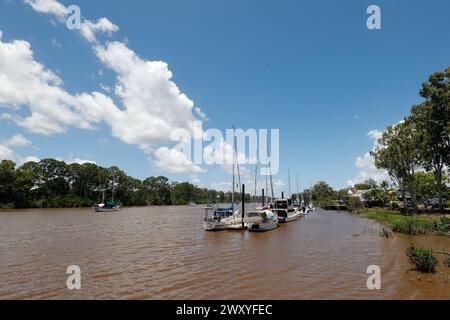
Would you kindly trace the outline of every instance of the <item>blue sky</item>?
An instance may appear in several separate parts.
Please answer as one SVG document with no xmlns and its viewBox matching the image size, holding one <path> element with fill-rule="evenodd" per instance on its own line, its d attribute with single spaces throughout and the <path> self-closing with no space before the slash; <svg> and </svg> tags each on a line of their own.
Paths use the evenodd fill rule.
<svg viewBox="0 0 450 320">
<path fill-rule="evenodd" d="M 308 188 L 314 181 L 325 180 L 337 188 L 367 177 L 381 178 L 384 174 L 375 170 L 366 154 L 373 146 L 373 137 L 388 125 L 396 123 L 408 114 L 410 107 L 422 100 L 418 95 L 420 85 L 431 73 L 448 68 L 450 53 L 450 2 L 445 0 L 423 1 L 229 1 L 176 1 L 172 0 L 148 1 L 59 1 L 65 6 L 75 4 L 80 6 L 83 18 L 94 22 L 103 16 L 120 29 L 109 34 L 98 34 L 98 44 L 87 41 L 78 31 L 68 30 L 56 13 L 43 12 L 21 0 L 0 0 L 0 27 L 3 44 L 21 40 L 29 43 L 35 61 L 58 76 L 63 83 L 57 85 L 70 95 L 100 91 L 120 108 L 124 108 L 116 94 L 100 87 L 114 88 L 118 82 L 118 71 L 111 68 L 112 58 L 105 49 L 104 56 L 95 52 L 96 44 L 106 48 L 109 41 L 116 41 L 133 52 L 143 61 L 164 61 L 173 75 L 172 81 L 209 119 L 203 127 L 225 130 L 234 124 L 239 128 L 280 128 L 280 173 L 274 178 L 287 184 L 287 167 L 291 168 L 294 191 L 296 173 L 300 176 L 301 188 Z M 191 180 L 206 186 L 218 187 L 231 179 L 219 166 L 201 167 L 208 172 L 167 172 L 154 164 L 154 148 L 166 146 L 168 142 L 152 143 L 143 148 L 140 140 L 129 136 L 127 131 L 104 121 L 93 122 L 94 128 L 87 129 L 64 122 L 64 131 L 42 134 L 23 122 L 33 109 L 24 103 L 14 104 L 7 92 L 0 93 L 0 147 L 0 155 L 12 157 L 19 162 L 29 156 L 40 158 L 55 157 L 69 161 L 91 160 L 102 166 L 117 165 L 131 175 L 140 178 L 155 175 L 165 175 L 174 180 Z M 368 30 L 366 26 L 366 9 L 371 4 L 379 5 L 382 11 L 382 30 Z M 14 144 L 10 140 L 14 135 L 27 139 Z M 163 106 L 170 111 L 171 103 Z M 125 124 L 132 130 L 134 123 Z"/>
</svg>

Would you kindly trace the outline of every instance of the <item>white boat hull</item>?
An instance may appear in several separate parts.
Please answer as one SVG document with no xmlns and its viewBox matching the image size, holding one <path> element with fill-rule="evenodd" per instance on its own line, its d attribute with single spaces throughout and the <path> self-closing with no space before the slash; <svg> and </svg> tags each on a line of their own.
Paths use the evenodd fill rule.
<svg viewBox="0 0 450 320">
<path fill-rule="evenodd" d="M 292 215 L 288 215 L 288 217 L 278 217 L 279 221 L 279 223 L 287 223 L 296 221 L 300 219 L 301 218 L 301 214 L 300 213 L 296 213 Z"/>
<path fill-rule="evenodd" d="M 242 223 L 237 223 L 233 224 L 226 224 L 226 230 L 245 230 L 247 228 L 247 224 L 244 223 L 244 227 L 243 228 Z"/>
<path fill-rule="evenodd" d="M 204 222 L 203 224 L 205 231 L 219 231 L 226 230 L 226 226 L 224 223 L 220 222 Z"/>
<path fill-rule="evenodd" d="M 106 208 L 96 207 L 95 210 L 97 212 L 108 213 L 112 212 L 116 212 L 120 210 L 120 208 L 119 207 L 113 208 Z"/>
<path fill-rule="evenodd" d="M 278 228 L 279 227 L 278 223 L 272 222 L 268 222 L 266 223 L 253 223 L 249 224 L 248 229 L 251 232 L 265 232 L 273 230 Z"/>
</svg>

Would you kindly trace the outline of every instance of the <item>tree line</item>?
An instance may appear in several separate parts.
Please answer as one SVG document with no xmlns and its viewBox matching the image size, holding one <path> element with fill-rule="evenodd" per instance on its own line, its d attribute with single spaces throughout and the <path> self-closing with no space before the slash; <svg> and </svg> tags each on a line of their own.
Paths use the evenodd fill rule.
<svg viewBox="0 0 450 320">
<path fill-rule="evenodd" d="M 131 177 L 117 167 L 105 168 L 92 163 L 80 164 L 70 164 L 53 159 L 44 159 L 39 162 L 28 162 L 18 167 L 13 161 L 3 160 L 0 164 L 0 208 L 46 208 L 89 207 L 101 202 L 104 191 L 106 200 L 112 199 L 114 185 L 114 199 L 125 206 L 168 205 L 186 205 L 192 202 L 199 204 L 214 203 L 226 203 L 231 202 L 232 194 L 196 186 L 188 182 L 171 182 L 165 176 L 152 177 L 142 180 Z M 250 201 L 250 195 L 246 194 L 246 200 Z M 236 193 L 235 198 L 239 199 L 240 195 Z"/>
</svg>

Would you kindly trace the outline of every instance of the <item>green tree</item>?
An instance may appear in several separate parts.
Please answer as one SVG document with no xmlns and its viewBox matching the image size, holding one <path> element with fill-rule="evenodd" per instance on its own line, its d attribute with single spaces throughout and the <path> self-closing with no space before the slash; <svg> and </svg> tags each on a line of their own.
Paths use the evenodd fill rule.
<svg viewBox="0 0 450 320">
<path fill-rule="evenodd" d="M 329 186 L 326 182 L 322 181 L 316 184 L 312 189 L 312 197 L 314 204 L 318 205 L 319 206 L 323 206 L 331 203 L 335 196 L 335 193 L 332 187 Z"/>
<path fill-rule="evenodd" d="M 406 192 L 410 191 L 412 197 L 413 205 L 417 206 L 416 186 L 415 177 L 415 173 L 419 165 L 419 154 L 417 148 L 417 130 L 412 122 L 408 120 L 397 125 L 388 127 L 379 141 L 379 145 L 371 154 L 375 160 L 375 164 L 377 168 L 387 170 L 390 176 L 394 178 L 400 187 L 402 193 L 403 199 L 406 199 Z M 406 202 L 405 207 L 406 210 Z"/>
<path fill-rule="evenodd" d="M 364 190 L 362 191 L 374 189 L 378 187 L 378 186 L 375 180 L 371 179 L 368 179 L 362 183 L 356 184 L 355 187 L 358 190 Z"/>
<path fill-rule="evenodd" d="M 143 187 L 147 194 L 147 204 L 154 205 L 169 205 L 172 203 L 171 198 L 171 190 L 169 182 L 166 177 L 158 176 L 160 177 L 150 177 L 143 181 Z"/>
<path fill-rule="evenodd" d="M 420 132 L 420 140 L 419 147 L 421 164 L 428 170 L 433 171 L 435 175 L 435 179 L 438 189 L 438 196 L 440 200 L 440 210 L 444 209 L 442 199 L 444 191 L 443 178 L 443 172 L 445 165 L 450 166 L 450 72 L 450 68 L 443 72 L 438 72 L 430 76 L 429 80 L 423 84 L 420 93 L 422 97 L 427 100 L 423 103 L 413 107 L 411 117 Z"/>
<path fill-rule="evenodd" d="M 68 166 L 65 162 L 52 159 L 44 159 L 39 162 L 37 169 L 37 186 L 40 194 L 46 198 L 50 198 L 55 195 L 67 195 L 70 189 L 69 180 L 70 182 Z"/>
<path fill-rule="evenodd" d="M 16 164 L 12 161 L 8 160 L 3 160 L 0 164 L 0 204 L 7 205 L 11 205 L 13 202 L 13 187 L 15 183 L 15 168 Z"/>
<path fill-rule="evenodd" d="M 374 188 L 376 189 L 372 189 L 364 194 L 364 198 L 368 207 L 385 207 L 388 201 L 389 201 L 389 197 L 388 195 L 383 189 L 379 188 Z"/>
<path fill-rule="evenodd" d="M 23 165 L 16 170 L 14 175 L 15 175 L 14 183 L 13 187 L 14 193 L 13 200 L 14 198 L 14 204 L 16 208 L 25 208 L 34 206 L 34 193 L 33 191 L 36 186 L 37 169 L 36 169 L 38 164 L 34 162 L 28 162 Z"/>
</svg>

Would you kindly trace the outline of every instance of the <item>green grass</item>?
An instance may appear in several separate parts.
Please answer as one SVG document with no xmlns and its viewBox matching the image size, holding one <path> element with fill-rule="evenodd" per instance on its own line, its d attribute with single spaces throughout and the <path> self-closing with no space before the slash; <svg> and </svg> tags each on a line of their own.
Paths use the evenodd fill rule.
<svg viewBox="0 0 450 320">
<path fill-rule="evenodd" d="M 397 212 L 388 211 L 383 209 L 362 209 L 353 213 L 360 215 L 359 216 L 374 220 L 382 223 L 386 223 L 391 226 L 392 230 L 399 233 L 415 235 L 420 234 L 425 234 L 432 231 L 434 226 L 433 222 L 424 218 L 420 218 L 416 216 L 408 216 L 402 215 Z"/>
</svg>

